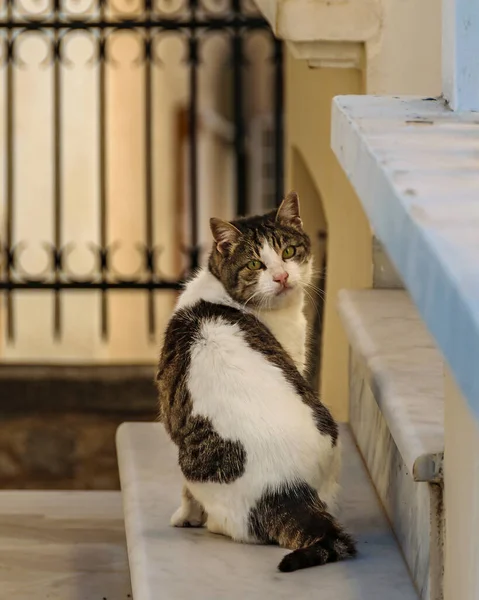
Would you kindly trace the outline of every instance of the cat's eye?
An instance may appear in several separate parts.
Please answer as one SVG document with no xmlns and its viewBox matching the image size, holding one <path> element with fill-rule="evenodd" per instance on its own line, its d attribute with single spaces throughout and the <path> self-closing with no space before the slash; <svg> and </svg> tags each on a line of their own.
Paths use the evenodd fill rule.
<svg viewBox="0 0 479 600">
<path fill-rule="evenodd" d="M 286 248 L 283 251 L 282 255 L 283 259 L 287 259 L 291 258 L 295 255 L 296 251 L 296 249 L 294 246 L 290 246 Z"/>
<path fill-rule="evenodd" d="M 248 269 L 253 271 L 261 269 L 263 267 L 263 263 L 261 261 L 257 260 L 252 260 L 248 262 L 247 267 Z"/>
</svg>

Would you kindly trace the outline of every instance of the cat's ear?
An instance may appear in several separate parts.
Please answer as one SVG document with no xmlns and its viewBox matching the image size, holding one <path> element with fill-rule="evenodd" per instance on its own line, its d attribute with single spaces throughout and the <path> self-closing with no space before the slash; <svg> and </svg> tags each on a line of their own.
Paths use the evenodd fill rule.
<svg viewBox="0 0 479 600">
<path fill-rule="evenodd" d="M 302 229 L 303 224 L 300 215 L 299 199 L 297 193 L 293 191 L 291 191 L 282 202 L 276 214 L 276 221 L 300 229 Z"/>
<path fill-rule="evenodd" d="M 241 235 L 241 233 L 235 226 L 228 222 L 215 218 L 210 218 L 210 226 L 213 237 L 216 243 L 217 250 L 222 254 L 223 254 L 232 248 L 238 241 Z"/>
</svg>

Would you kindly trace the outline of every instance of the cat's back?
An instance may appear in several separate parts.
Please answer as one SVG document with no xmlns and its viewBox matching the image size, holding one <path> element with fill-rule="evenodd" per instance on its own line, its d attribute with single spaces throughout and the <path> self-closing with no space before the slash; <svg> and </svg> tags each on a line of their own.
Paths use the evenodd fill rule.
<svg viewBox="0 0 479 600">
<path fill-rule="evenodd" d="M 165 332 L 160 358 L 157 380 L 162 381 L 167 385 L 171 384 L 180 377 L 188 381 L 192 379 L 191 369 L 197 367 L 198 362 L 213 361 L 210 368 L 206 370 L 205 375 L 211 375 L 221 364 L 216 361 L 217 355 L 232 358 L 240 351 L 241 332 L 237 324 L 242 321 L 249 321 L 251 327 L 251 320 L 261 326 L 255 317 L 249 315 L 237 308 L 201 299 L 189 304 L 178 307 L 171 317 Z"/>
<path fill-rule="evenodd" d="M 172 319 L 172 326 L 178 339 L 188 340 L 188 348 L 177 346 L 176 352 L 182 355 L 189 354 L 186 382 L 192 413 L 207 418 L 221 437 L 241 441 L 251 459 L 256 455 L 264 461 L 265 452 L 270 454 L 276 465 L 274 476 L 281 479 L 290 473 L 282 473 L 283 468 L 289 470 L 296 450 L 302 455 L 316 458 L 326 440 L 319 433 L 315 424 L 311 408 L 304 403 L 291 381 L 291 376 L 301 378 L 291 359 L 266 326 L 253 315 L 237 308 L 203 301 L 179 310 Z M 305 460 L 304 465 L 308 471 L 312 468 Z"/>
<path fill-rule="evenodd" d="M 244 341 L 245 335 L 249 334 L 266 349 L 272 345 L 280 346 L 271 333 L 254 315 L 239 308 L 201 299 L 194 303 L 179 307 L 172 316 L 166 330 L 162 352 L 162 357 L 167 361 L 180 356 L 190 369 L 193 362 L 218 359 L 222 356 L 224 360 L 216 362 L 214 366 L 220 368 L 222 363 L 226 364 L 233 359 L 237 361 L 240 354 L 244 353 L 245 347 Z M 249 355 L 254 350 L 249 348 Z"/>
</svg>

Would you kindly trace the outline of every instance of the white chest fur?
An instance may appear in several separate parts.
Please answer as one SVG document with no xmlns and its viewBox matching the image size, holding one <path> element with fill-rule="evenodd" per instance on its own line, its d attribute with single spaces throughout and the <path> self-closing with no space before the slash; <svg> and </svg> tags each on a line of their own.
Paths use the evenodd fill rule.
<svg viewBox="0 0 479 600">
<path fill-rule="evenodd" d="M 307 321 L 303 312 L 302 299 L 292 305 L 285 308 L 274 310 L 261 312 L 257 314 L 258 318 L 268 327 L 276 338 L 291 357 L 295 363 L 299 371 L 303 373 L 306 366 Z"/>
</svg>

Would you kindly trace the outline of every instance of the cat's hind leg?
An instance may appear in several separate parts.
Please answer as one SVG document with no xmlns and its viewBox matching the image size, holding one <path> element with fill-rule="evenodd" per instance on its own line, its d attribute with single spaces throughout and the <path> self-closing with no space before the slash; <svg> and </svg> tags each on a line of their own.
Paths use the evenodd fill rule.
<svg viewBox="0 0 479 600">
<path fill-rule="evenodd" d="M 175 512 L 171 518 L 170 524 L 175 527 L 201 527 L 206 523 L 207 515 L 202 506 L 193 496 L 185 484 L 182 491 L 181 505 Z"/>
<path fill-rule="evenodd" d="M 206 526 L 209 532 L 218 535 L 228 536 L 228 534 L 225 530 L 225 529 L 218 520 L 214 519 L 209 515 L 207 521 Z"/>
</svg>

